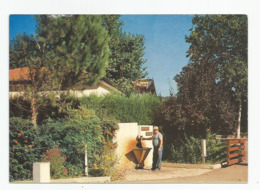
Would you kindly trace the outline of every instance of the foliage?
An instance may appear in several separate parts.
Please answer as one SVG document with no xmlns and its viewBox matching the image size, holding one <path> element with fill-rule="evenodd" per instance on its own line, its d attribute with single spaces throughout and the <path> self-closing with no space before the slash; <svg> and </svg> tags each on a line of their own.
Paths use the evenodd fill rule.
<svg viewBox="0 0 260 190">
<path fill-rule="evenodd" d="M 211 163 L 221 163 L 225 161 L 226 161 L 227 150 L 226 146 L 227 146 L 225 142 L 224 142 L 220 139 L 216 139 L 216 135 L 214 134 L 210 135 L 207 135 L 206 142 L 206 149 L 207 155 L 206 162 Z"/>
<path fill-rule="evenodd" d="M 41 16 L 36 16 L 38 27 L 36 31 L 40 40 L 47 44 L 50 48 L 47 54 L 52 59 L 51 68 L 54 71 L 56 76 L 59 76 L 59 82 L 62 86 L 62 88 L 71 87 L 77 84 L 86 85 L 96 84 L 105 74 L 105 70 L 108 64 L 109 53 L 109 37 L 107 32 L 102 25 L 102 17 L 99 15 L 76 15 L 54 16 L 39 15 Z"/>
<path fill-rule="evenodd" d="M 37 129 L 32 129 L 32 124 L 29 120 L 20 118 L 10 118 L 10 180 L 30 179 L 32 175 L 32 164 L 40 159 L 41 155 L 47 151 L 50 152 L 53 147 L 59 146 L 59 149 L 62 155 L 66 156 L 66 162 L 63 164 L 67 171 L 68 176 L 82 176 L 84 171 L 84 151 L 85 145 L 87 145 L 88 155 L 88 165 L 92 167 L 96 159 L 97 155 L 101 155 L 105 147 L 113 149 L 117 146 L 112 142 L 117 126 L 115 121 L 111 118 L 107 118 L 101 121 L 96 115 L 94 111 L 81 106 L 76 109 L 69 109 L 63 118 L 58 118 L 45 120 L 39 125 Z M 54 177 L 59 177 L 63 173 L 57 172 L 56 173 L 52 173 Z M 59 168 L 59 171 L 64 171 L 64 168 Z M 112 164 L 110 168 L 105 168 L 108 170 L 113 168 Z"/>
<path fill-rule="evenodd" d="M 189 136 L 193 136 L 197 138 L 205 138 L 208 129 L 215 133 L 227 134 L 234 133 L 236 127 L 240 122 L 238 118 L 239 108 L 242 105 L 242 126 L 245 132 L 247 129 L 247 17 L 244 15 L 206 15 L 202 16 L 196 15 L 193 19 L 193 25 L 190 31 L 190 35 L 186 37 L 186 42 L 190 44 L 189 50 L 187 51 L 187 55 L 189 62 L 187 66 L 183 67 L 181 72 L 174 77 L 178 87 L 177 97 L 170 97 L 163 105 L 164 131 L 171 131 L 180 134 L 186 133 Z"/>
<path fill-rule="evenodd" d="M 65 166 L 68 171 L 68 175 L 73 176 L 78 176 L 83 174 L 84 170 L 84 154 L 85 144 L 88 148 L 88 158 L 89 164 L 93 163 L 95 159 L 95 155 L 101 150 L 104 144 L 102 140 L 103 138 L 101 125 L 100 119 L 96 116 L 92 110 L 88 110 L 82 107 L 78 110 L 70 110 L 69 115 L 66 119 L 55 120 L 49 120 L 39 128 L 42 135 L 39 138 L 40 146 L 50 148 L 58 144 L 61 152 L 66 156 L 66 162 Z"/>
<path fill-rule="evenodd" d="M 40 157 L 40 153 L 36 146 L 36 142 L 38 134 L 37 130 L 34 129 L 32 124 L 30 120 L 24 119 L 17 117 L 11 117 L 9 123 L 9 169 L 9 177 L 10 181 L 17 180 L 32 179 L 32 169 L 33 163 L 38 161 Z"/>
<path fill-rule="evenodd" d="M 58 146 L 57 144 L 57 146 L 46 151 L 42 156 L 41 161 L 44 162 L 50 162 L 50 173 L 51 177 L 58 179 L 59 178 L 67 176 L 67 170 L 64 166 L 66 158 L 66 157 L 62 155 Z"/>
<path fill-rule="evenodd" d="M 132 94 L 128 97 L 117 94 L 111 94 L 100 97 L 94 96 L 78 98 L 77 100 L 80 101 L 80 104 L 95 110 L 97 115 L 101 118 L 107 117 L 111 117 L 121 122 L 137 122 L 140 124 L 155 124 L 159 113 L 160 113 L 160 106 L 161 106 L 159 98 L 153 95 L 147 94 L 140 95 Z"/>
<path fill-rule="evenodd" d="M 114 150 L 115 149 L 108 146 L 106 146 L 100 154 L 96 155 L 94 164 L 93 165 L 89 172 L 91 176 L 111 176 L 111 178 L 112 178 L 116 177 L 118 170 L 117 166 L 118 162 L 118 160 L 115 154 Z"/>
<path fill-rule="evenodd" d="M 191 136 L 192 137 L 187 137 L 186 134 L 183 142 L 181 139 L 181 145 L 175 147 L 173 143 L 171 149 L 171 154 L 169 160 L 170 160 L 177 163 L 190 163 L 194 164 L 199 162 L 201 158 L 201 152 L 200 139 L 197 139 Z"/>
<path fill-rule="evenodd" d="M 26 92 L 30 99 L 32 118 L 35 128 L 37 125 L 37 119 L 41 97 L 38 92 L 45 90 L 56 90 L 70 88 L 78 88 L 78 86 L 96 84 L 101 78 L 105 76 L 105 72 L 108 62 L 110 52 L 108 44 L 109 38 L 107 31 L 103 28 L 101 16 L 95 15 L 52 16 L 41 15 L 36 16 L 37 24 L 36 36 L 18 35 L 17 37 L 10 46 L 10 68 L 16 68 L 27 67 L 29 72 L 29 82 L 23 83 L 20 84 L 21 88 L 16 90 Z"/>
<path fill-rule="evenodd" d="M 67 111 L 69 107 L 73 107 L 68 99 L 67 96 L 61 95 L 60 94 L 60 98 L 56 98 L 54 94 L 50 94 L 46 96 L 42 96 L 40 100 L 38 101 L 39 103 L 39 107 L 37 119 L 38 124 L 41 125 L 43 121 L 50 118 L 55 119 L 64 118 L 68 114 Z M 30 119 L 31 117 L 31 110 L 30 99 L 27 97 L 17 96 L 13 96 L 15 97 L 10 97 L 9 102 L 9 116 L 12 117 L 21 117 L 25 119 Z M 75 105 L 74 107 L 78 107 L 78 104 L 77 106 Z"/>
<path fill-rule="evenodd" d="M 38 92 L 44 90 L 42 89 L 48 90 L 53 85 L 53 81 L 49 75 L 46 63 L 50 62 L 44 54 L 46 46 L 40 43 L 35 36 L 28 36 L 25 34 L 22 35 L 17 35 L 16 40 L 12 41 L 10 47 L 10 64 L 9 62 L 11 68 L 23 68 L 25 73 L 24 76 L 21 73 L 20 76 L 22 82 L 18 85 L 16 85 L 17 91 L 22 91 L 26 97 L 30 99 L 31 112 L 32 116 L 32 121 L 35 128 L 37 125 L 37 118 L 39 105 L 38 101 L 40 98 Z"/>
<path fill-rule="evenodd" d="M 187 137 L 189 136 L 184 135 L 184 140 L 177 139 L 173 144 L 172 142 L 170 149 L 168 148 L 169 152 L 167 157 L 166 160 L 176 163 L 187 163 L 194 164 L 201 163 L 201 156 L 202 152 L 201 147 L 201 139 L 192 137 L 193 136 Z M 222 141 L 220 139 L 216 139 L 216 135 L 215 134 L 211 134 L 210 131 L 207 131 L 206 144 L 207 152 L 206 163 L 220 163 L 224 161 L 226 157 L 226 144 Z"/>
<path fill-rule="evenodd" d="M 120 90 L 127 94 L 133 93 L 132 81 L 143 78 L 147 75 L 146 68 L 142 66 L 147 62 L 143 58 L 145 46 L 144 45 L 145 40 L 143 35 L 137 34 L 136 35 L 128 33 L 128 34 L 122 31 L 122 26 L 125 24 L 120 19 L 120 15 L 103 15 L 103 24 L 108 32 L 110 37 L 109 46 L 111 53 L 109 59 L 109 64 L 107 70 L 106 69 L 107 74 L 106 76 L 116 84 Z"/>
<path fill-rule="evenodd" d="M 104 130 L 108 125 L 107 129 L 111 129 L 115 130 L 112 126 L 116 126 L 115 123 L 122 122 L 137 122 L 140 124 L 152 124 L 156 125 L 161 124 L 161 99 L 155 95 L 147 94 L 140 95 L 132 94 L 128 97 L 118 94 L 106 94 L 108 95 L 97 97 L 99 96 L 93 95 L 86 97 L 82 97 L 78 98 L 74 96 L 65 96 L 58 99 L 50 97 L 46 97 L 42 98 L 41 104 L 41 108 L 39 114 L 39 122 L 40 124 L 45 120 L 49 118 L 56 120 L 60 118 L 64 118 L 68 117 L 68 109 L 77 109 L 81 106 L 94 110 L 96 115 L 100 118 Z M 29 105 L 28 100 L 18 98 L 10 99 L 10 116 L 21 116 L 24 118 L 29 118 L 29 113 L 28 116 L 24 110 L 30 108 L 23 105 Z M 17 106 L 16 102 L 21 103 L 21 106 Z M 114 131 L 110 131 L 111 134 Z"/>
<path fill-rule="evenodd" d="M 30 102 L 29 100 L 22 97 L 14 96 L 16 97 L 10 97 L 9 100 L 9 117 L 20 117 L 28 120 L 31 115 Z"/>
<path fill-rule="evenodd" d="M 247 53 L 248 55 L 247 46 L 247 30 L 248 20 L 246 15 L 212 15 L 198 16 L 198 15 L 193 18 L 193 27 L 190 36 L 186 38 L 186 42 L 191 44 L 186 57 L 190 57 L 190 64 L 199 64 L 206 61 L 209 68 L 214 68 L 217 75 L 216 77 L 217 83 L 221 84 L 234 92 L 238 99 L 247 94 Z"/>
</svg>

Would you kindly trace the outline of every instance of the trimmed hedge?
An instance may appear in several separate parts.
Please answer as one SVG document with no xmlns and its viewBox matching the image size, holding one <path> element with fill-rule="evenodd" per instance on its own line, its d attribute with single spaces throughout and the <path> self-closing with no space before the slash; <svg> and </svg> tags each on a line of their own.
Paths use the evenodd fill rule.
<svg viewBox="0 0 260 190">
<path fill-rule="evenodd" d="M 137 122 L 140 124 L 152 124 L 156 125 L 160 124 L 162 116 L 161 111 L 161 99 L 155 95 L 149 94 L 131 94 L 129 97 L 118 94 L 106 94 L 108 95 L 100 96 L 92 95 L 88 97 L 82 97 L 78 98 L 74 96 L 63 96 L 59 99 L 56 99 L 52 96 L 46 97 L 41 99 L 39 112 L 38 117 L 38 124 L 40 125 L 45 120 L 49 118 L 55 119 L 65 118 L 67 115 L 67 108 L 77 109 L 81 106 L 85 106 L 86 108 L 94 110 L 96 115 L 102 120 L 111 120 L 121 122 Z M 31 117 L 30 106 L 29 101 L 25 99 L 17 98 L 10 98 L 10 117 L 16 117 L 29 118 Z"/>
<path fill-rule="evenodd" d="M 109 94 L 107 95 L 98 97 L 94 95 L 87 97 L 75 98 L 75 97 L 70 100 L 74 102 L 74 105 L 79 104 L 87 107 L 87 108 L 95 110 L 96 114 L 101 118 L 113 118 L 120 122 L 136 122 L 139 124 L 154 124 L 158 123 L 158 119 L 161 114 L 161 100 L 157 96 L 149 94 L 141 94 L 143 95 L 136 94 L 132 94 L 128 97 L 117 94 Z"/>
</svg>

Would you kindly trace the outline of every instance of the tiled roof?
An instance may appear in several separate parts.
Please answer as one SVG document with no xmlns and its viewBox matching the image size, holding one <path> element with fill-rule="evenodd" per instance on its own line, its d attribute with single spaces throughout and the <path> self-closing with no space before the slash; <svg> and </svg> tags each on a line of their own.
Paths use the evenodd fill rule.
<svg viewBox="0 0 260 190">
<path fill-rule="evenodd" d="M 27 67 L 22 67 L 24 68 L 20 68 L 9 70 L 9 81 L 19 81 L 26 80 L 30 80 L 29 73 L 29 68 Z"/>
</svg>

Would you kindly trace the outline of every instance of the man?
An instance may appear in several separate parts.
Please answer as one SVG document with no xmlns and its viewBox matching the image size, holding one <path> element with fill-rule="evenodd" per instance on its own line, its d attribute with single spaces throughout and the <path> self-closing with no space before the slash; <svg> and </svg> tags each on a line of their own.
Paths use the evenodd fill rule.
<svg viewBox="0 0 260 190">
<path fill-rule="evenodd" d="M 144 138 L 141 140 L 152 140 L 153 147 L 153 160 L 152 169 L 153 171 L 157 169 L 160 170 L 161 168 L 161 163 L 163 148 L 163 135 L 159 132 L 159 128 L 156 126 L 154 126 L 153 131 L 153 136 L 149 138 Z"/>
</svg>

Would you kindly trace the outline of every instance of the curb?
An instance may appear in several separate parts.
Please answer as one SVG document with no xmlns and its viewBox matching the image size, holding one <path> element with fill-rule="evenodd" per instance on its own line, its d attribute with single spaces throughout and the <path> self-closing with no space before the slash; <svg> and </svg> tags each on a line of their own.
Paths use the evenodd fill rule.
<svg viewBox="0 0 260 190">
<path fill-rule="evenodd" d="M 33 181 L 32 180 L 20 181 L 15 181 L 10 183 L 23 183 L 40 184 L 46 184 L 59 183 L 63 184 L 61 183 L 110 183 L 111 181 L 110 176 L 103 176 L 101 177 L 89 177 L 73 178 L 66 178 L 56 179 L 52 179 L 51 178 L 50 183 L 33 183 Z"/>
<path fill-rule="evenodd" d="M 194 168 L 199 169 L 217 169 L 221 168 L 221 164 L 186 164 L 170 163 L 162 163 L 163 168 L 164 167 L 179 168 L 196 169 Z"/>
</svg>

